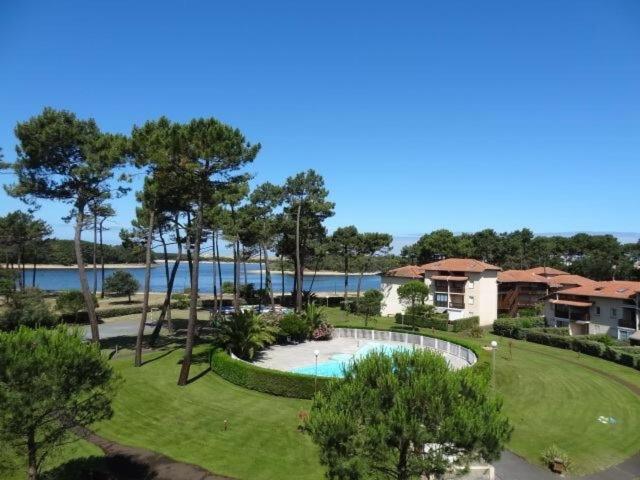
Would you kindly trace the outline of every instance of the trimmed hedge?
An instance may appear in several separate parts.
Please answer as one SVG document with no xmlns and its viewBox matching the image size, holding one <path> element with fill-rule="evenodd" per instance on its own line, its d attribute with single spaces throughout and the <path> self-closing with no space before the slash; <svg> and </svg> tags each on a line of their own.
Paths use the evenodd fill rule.
<svg viewBox="0 0 640 480">
<path fill-rule="evenodd" d="M 640 370 L 640 349 L 633 350 L 632 348 L 607 345 L 603 342 L 594 340 L 588 336 L 570 336 L 564 333 L 564 329 L 540 328 L 523 328 L 513 323 L 503 322 L 504 319 L 498 319 L 494 325 L 494 333 L 501 335 L 524 340 L 557 348 L 565 349 L 604 359 Z M 562 334 L 557 334 L 552 330 L 562 330 Z M 495 326 L 500 322 L 497 329 Z"/>
<path fill-rule="evenodd" d="M 294 398 L 311 399 L 314 394 L 316 377 L 263 368 L 232 358 L 225 352 L 219 349 L 214 349 L 211 354 L 211 370 L 226 380 L 239 386 L 269 394 L 286 397 Z M 322 389 L 331 379 L 324 377 L 317 377 L 317 390 Z"/>
<path fill-rule="evenodd" d="M 525 330 L 532 328 L 545 326 L 545 321 L 543 317 L 521 317 L 519 318 L 498 318 L 493 325 L 493 333 L 497 335 L 518 339 L 524 339 L 526 334 Z"/>
<path fill-rule="evenodd" d="M 476 316 L 469 317 L 456 320 L 451 322 L 453 332 L 460 332 L 469 330 L 475 327 L 479 326 L 479 318 L 480 317 Z"/>
<path fill-rule="evenodd" d="M 395 316 L 395 322 L 399 324 L 424 328 L 431 328 L 436 330 L 445 331 L 460 332 L 468 330 L 476 326 L 479 326 L 479 317 L 475 316 L 449 322 L 447 314 L 435 314 L 428 316 L 422 316 L 397 313 Z"/>
</svg>

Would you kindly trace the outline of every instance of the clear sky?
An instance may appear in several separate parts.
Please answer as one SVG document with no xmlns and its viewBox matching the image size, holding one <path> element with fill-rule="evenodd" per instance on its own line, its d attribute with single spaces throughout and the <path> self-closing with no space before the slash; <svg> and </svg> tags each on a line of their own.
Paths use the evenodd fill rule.
<svg viewBox="0 0 640 480">
<path fill-rule="evenodd" d="M 298 171 L 313 167 L 324 176 L 337 210 L 328 227 L 354 224 L 360 229 L 390 232 L 399 237 L 444 227 L 458 232 L 490 227 L 502 231 L 527 226 L 538 232 L 595 231 L 638 232 L 640 169 L 640 2 L 609 0 L 383 2 L 307 1 L 53 1 L 5 0 L 0 2 L 0 144 L 7 160 L 15 159 L 13 127 L 48 106 L 72 110 L 82 117 L 94 117 L 105 131 L 128 133 L 132 125 L 164 115 L 181 122 L 197 116 L 213 116 L 241 129 L 251 142 L 261 142 L 264 148 L 251 168 L 257 180 L 278 182 Z M 57 236 L 71 238 L 71 229 L 60 220 L 67 208 L 45 205 L 39 214 L 55 226 Z M 132 194 L 114 203 L 119 215 L 113 227 L 127 226 L 136 206 Z M 22 206 L 1 192 L 0 215 Z"/>
</svg>

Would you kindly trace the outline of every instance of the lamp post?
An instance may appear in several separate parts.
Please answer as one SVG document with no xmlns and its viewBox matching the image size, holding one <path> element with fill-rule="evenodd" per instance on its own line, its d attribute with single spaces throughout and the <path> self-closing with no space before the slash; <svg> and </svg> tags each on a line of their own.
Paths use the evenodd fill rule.
<svg viewBox="0 0 640 480">
<path fill-rule="evenodd" d="M 490 345 L 491 345 L 492 353 L 492 386 L 495 391 L 495 372 L 496 356 L 496 352 L 498 345 L 497 341 L 493 340 Z"/>
<path fill-rule="evenodd" d="M 315 351 L 314 349 L 315 361 L 315 366 L 314 385 L 314 396 L 317 391 L 317 385 L 318 365 L 318 357 L 320 352 L 317 348 Z"/>
</svg>

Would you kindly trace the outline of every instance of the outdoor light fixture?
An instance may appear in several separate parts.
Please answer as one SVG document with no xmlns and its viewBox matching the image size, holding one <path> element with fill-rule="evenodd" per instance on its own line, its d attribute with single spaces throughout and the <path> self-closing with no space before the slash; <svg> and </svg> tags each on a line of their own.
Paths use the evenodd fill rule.
<svg viewBox="0 0 640 480">
<path fill-rule="evenodd" d="M 496 351 L 498 346 L 498 342 L 494 340 L 489 344 L 491 345 L 492 353 L 492 376 L 491 378 L 492 382 L 492 386 L 495 390 L 495 371 L 496 355 Z"/>
<path fill-rule="evenodd" d="M 317 390 L 317 384 L 318 364 L 318 357 L 320 352 L 317 348 L 315 351 L 314 349 L 315 361 L 315 366 L 314 385 L 314 396 Z"/>
</svg>

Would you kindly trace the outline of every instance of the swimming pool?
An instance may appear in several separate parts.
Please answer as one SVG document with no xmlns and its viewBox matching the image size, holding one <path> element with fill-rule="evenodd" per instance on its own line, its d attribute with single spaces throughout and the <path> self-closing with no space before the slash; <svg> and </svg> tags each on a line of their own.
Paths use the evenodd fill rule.
<svg viewBox="0 0 640 480">
<path fill-rule="evenodd" d="M 290 370 L 290 372 L 307 375 L 316 375 L 324 377 L 331 377 L 338 378 L 343 377 L 345 368 L 352 362 L 364 357 L 375 350 L 389 355 L 395 351 L 410 351 L 413 347 L 406 345 L 391 344 L 376 342 L 370 342 L 359 348 L 354 354 L 333 354 L 328 361 L 319 362 L 317 365 L 317 372 L 315 363 L 313 364 L 295 368 Z"/>
</svg>

